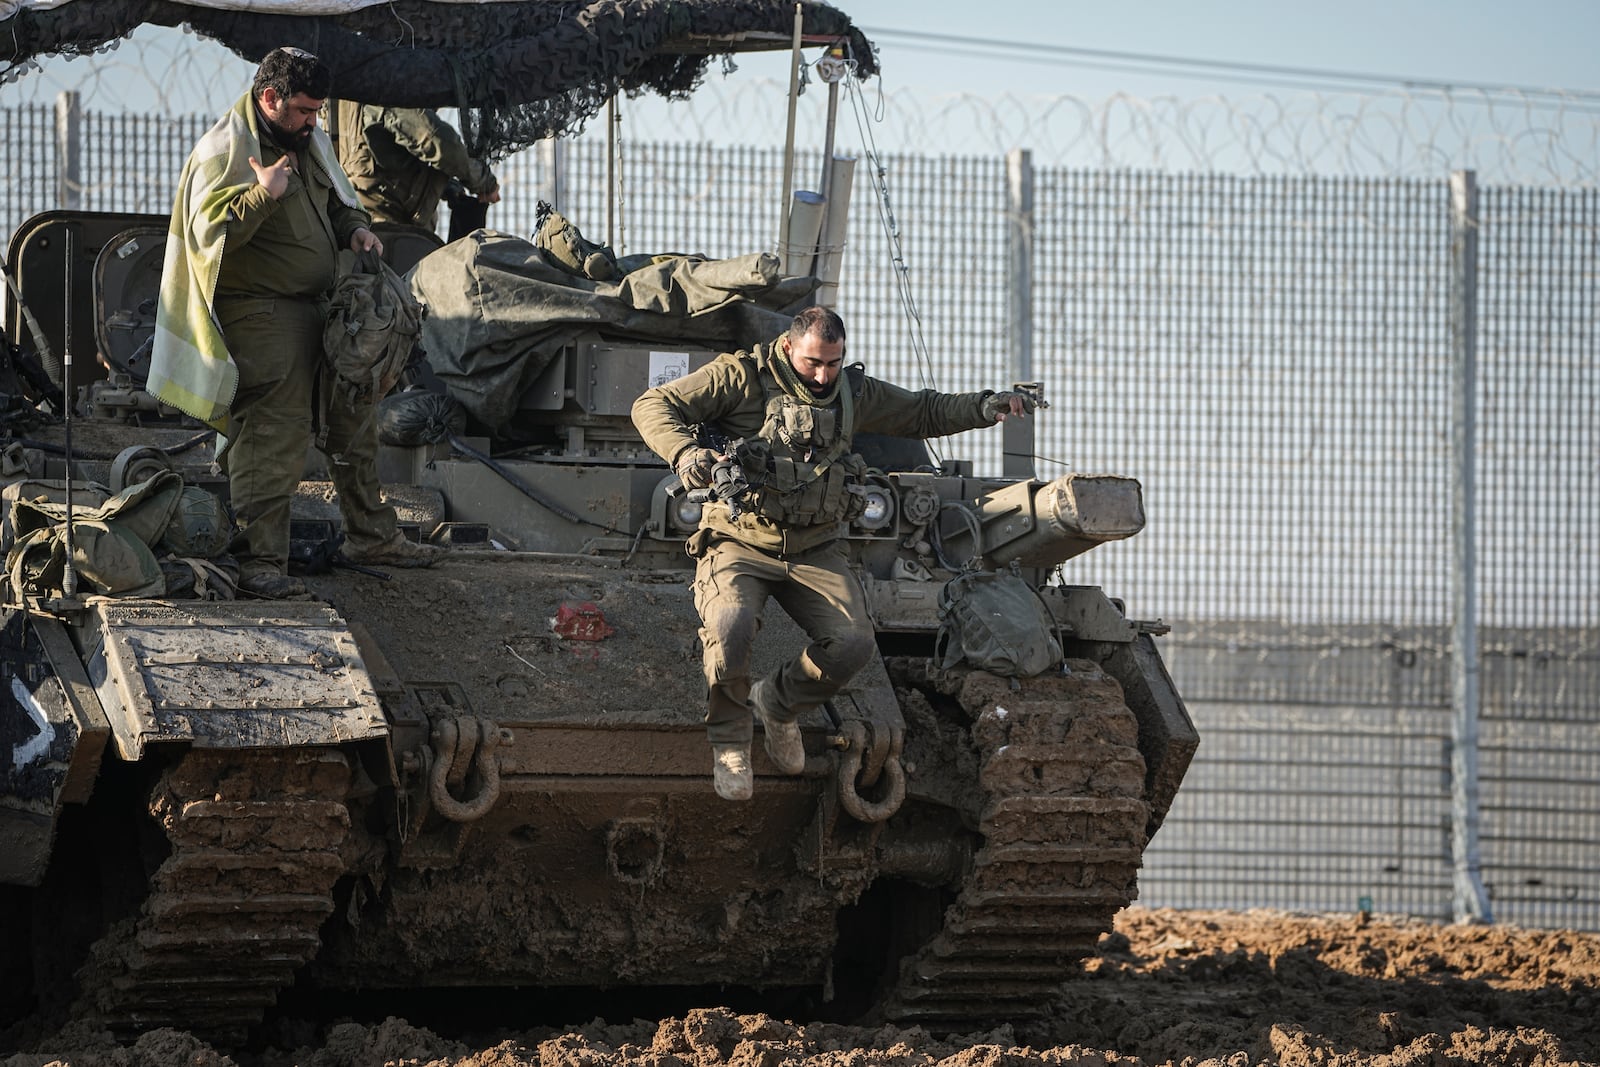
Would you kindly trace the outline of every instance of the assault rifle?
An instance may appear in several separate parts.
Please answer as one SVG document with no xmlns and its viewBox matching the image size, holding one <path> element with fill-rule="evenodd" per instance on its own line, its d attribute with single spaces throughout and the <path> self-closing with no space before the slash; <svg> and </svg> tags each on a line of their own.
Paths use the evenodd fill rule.
<svg viewBox="0 0 1600 1067">
<path fill-rule="evenodd" d="M 698 503 L 723 502 L 728 508 L 730 520 L 737 520 L 742 510 L 741 501 L 751 488 L 744 465 L 745 439 L 732 440 L 714 435 L 707 446 L 724 457 L 712 467 L 712 483 L 710 487 L 692 490 L 688 494 L 688 500 Z"/>
</svg>

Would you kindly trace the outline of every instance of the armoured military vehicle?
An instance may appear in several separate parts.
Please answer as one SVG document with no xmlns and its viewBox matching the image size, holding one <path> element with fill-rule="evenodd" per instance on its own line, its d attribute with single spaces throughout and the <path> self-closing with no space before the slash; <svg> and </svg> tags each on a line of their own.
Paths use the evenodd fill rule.
<svg viewBox="0 0 1600 1067">
<path fill-rule="evenodd" d="M 411 533 L 453 547 L 436 569 L 385 574 L 325 565 L 338 530 L 312 469 L 294 526 L 313 600 L 290 602 L 196 597 L 227 584 L 155 533 L 147 537 L 167 558 L 162 584 L 105 596 L 56 556 L 14 554 L 6 595 L 0 737 L 0 997 L 6 1017 L 86 1011 L 122 1032 L 172 1026 L 238 1041 L 285 990 L 741 986 L 822 1015 L 881 1017 L 951 1030 L 1035 1017 L 1135 894 L 1141 855 L 1166 814 L 1198 740 L 1152 640 L 1160 625 L 1132 619 L 1100 589 L 1049 581 L 1061 562 L 1143 526 L 1139 484 L 1120 477 L 980 478 L 962 464 L 934 466 L 919 442 L 867 441 L 878 471 L 847 541 L 867 588 L 882 653 L 837 700 L 802 723 L 808 761 L 801 776 L 779 776 L 756 744 L 756 799 L 729 805 L 711 791 L 695 613 L 683 543 L 705 504 L 690 500 L 633 431 L 628 408 L 662 365 L 700 366 L 717 347 L 628 331 L 583 331 L 558 344 L 518 393 L 502 432 L 385 449 L 382 470 Z M 141 389 L 141 343 L 150 332 L 166 217 L 49 212 L 17 230 L 6 255 L 24 300 L 9 303 L 5 335 L 22 373 L 4 452 L 7 540 L 58 529 L 69 485 L 81 510 L 175 482 L 226 498 L 212 437 Z M 944 581 L 976 564 L 1020 574 L 1046 608 L 1064 656 L 1044 674 L 1010 679 L 935 655 Z M 397 266 L 435 255 L 436 237 L 393 227 L 381 233 Z M 771 608 L 757 654 L 773 660 L 802 636 Z M 27 409 L 53 406 L 73 419 L 36 419 Z"/>
</svg>

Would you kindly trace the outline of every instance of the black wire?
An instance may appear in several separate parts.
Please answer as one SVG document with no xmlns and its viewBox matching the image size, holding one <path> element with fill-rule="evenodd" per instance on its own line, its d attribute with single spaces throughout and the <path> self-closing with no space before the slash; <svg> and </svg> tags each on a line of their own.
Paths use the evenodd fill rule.
<svg viewBox="0 0 1600 1067">
<path fill-rule="evenodd" d="M 1600 91 L 1448 81 L 1397 75 L 1308 68 L 1097 49 L 990 38 L 950 35 L 896 29 L 861 27 L 868 36 L 935 42 L 946 46 L 946 51 L 962 51 L 988 58 L 1001 58 L 992 52 L 977 52 L 981 47 L 1009 52 L 1033 52 L 1046 61 L 1091 59 L 1145 65 L 1112 69 L 1143 69 L 1178 76 L 1221 75 L 1232 80 L 1258 80 L 1261 75 L 1379 84 L 1408 89 L 1444 92 L 1474 91 L 1488 94 L 1600 100 Z M 1202 68 L 1197 71 L 1161 70 L 1162 66 Z M 1011 54 L 1003 58 L 1026 59 L 1030 57 Z"/>
<path fill-rule="evenodd" d="M 864 145 L 863 152 L 869 164 L 874 192 L 874 202 L 890 253 L 891 268 L 896 294 L 907 322 L 909 339 L 923 385 L 928 388 L 936 388 L 934 368 L 911 283 L 898 223 L 889 204 L 887 177 L 888 170 L 872 134 L 871 122 L 882 121 L 882 116 L 869 116 L 859 82 L 853 75 L 845 78 L 844 87 Z M 939 447 L 931 440 L 926 442 L 930 455 L 942 465 L 944 460 Z"/>
<path fill-rule="evenodd" d="M 447 435 L 447 439 L 455 449 L 486 466 L 501 477 L 514 488 L 545 509 L 576 524 L 592 526 L 612 534 L 627 536 L 627 532 L 606 524 L 582 517 L 529 486 L 510 470 L 489 455 L 467 444 L 453 433 Z"/>
<path fill-rule="evenodd" d="M 152 445 L 147 446 L 168 456 L 174 456 L 193 448 L 215 437 L 217 430 L 207 430 L 177 444 L 164 447 Z M 16 442 L 27 448 L 53 455 L 64 455 L 68 452 L 65 446 L 24 438 L 16 438 Z M 90 460 L 114 460 L 117 456 L 97 453 L 87 453 L 74 449 L 74 458 Z"/>
</svg>

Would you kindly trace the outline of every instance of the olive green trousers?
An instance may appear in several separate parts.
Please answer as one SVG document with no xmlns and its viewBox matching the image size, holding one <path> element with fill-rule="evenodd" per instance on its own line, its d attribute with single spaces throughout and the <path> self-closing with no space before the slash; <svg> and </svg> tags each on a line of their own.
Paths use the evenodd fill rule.
<svg viewBox="0 0 1600 1067">
<path fill-rule="evenodd" d="M 319 300 L 284 298 L 219 297 L 215 306 L 227 345 L 239 369 L 239 384 L 231 409 L 231 434 L 220 457 L 229 479 L 231 505 L 240 529 L 232 545 L 242 576 L 262 572 L 286 573 L 290 542 L 290 502 L 305 470 L 307 450 L 320 428 L 327 429 L 322 449 L 327 454 L 348 545 L 359 550 L 388 541 L 396 534 L 395 510 L 381 500 L 376 464 L 378 444 L 370 406 L 355 411 L 332 397 L 331 378 L 321 351 L 325 309 Z"/>
<path fill-rule="evenodd" d="M 707 733 L 711 744 L 748 743 L 753 735 L 750 668 L 753 645 L 768 598 L 775 600 L 809 637 L 811 642 L 785 661 L 771 680 L 774 687 L 773 715 L 781 721 L 793 721 L 841 691 L 876 652 L 875 631 L 867 611 L 864 590 L 849 565 L 843 544 L 837 541 L 782 559 L 732 540 L 714 539 L 698 559 L 693 596 L 702 622 L 700 634 L 704 649 L 704 671 L 708 686 Z"/>
</svg>

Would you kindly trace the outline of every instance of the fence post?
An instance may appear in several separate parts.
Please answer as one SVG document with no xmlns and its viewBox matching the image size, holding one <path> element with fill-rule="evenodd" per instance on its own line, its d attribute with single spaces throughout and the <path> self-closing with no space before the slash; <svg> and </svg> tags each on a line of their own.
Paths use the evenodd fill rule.
<svg viewBox="0 0 1600 1067">
<path fill-rule="evenodd" d="M 1452 353 L 1451 514 L 1452 615 L 1451 686 L 1453 708 L 1451 762 L 1453 908 L 1456 921 L 1494 921 L 1482 877 L 1479 844 L 1479 661 L 1475 592 L 1475 497 L 1476 311 L 1479 214 L 1475 171 L 1455 171 L 1450 174 L 1451 285 L 1450 332 Z"/>
<path fill-rule="evenodd" d="M 79 92 L 65 91 L 58 94 L 55 103 L 55 133 L 59 168 L 57 178 L 57 202 L 63 210 L 78 210 L 82 208 L 81 141 L 82 115 Z"/>
<path fill-rule="evenodd" d="M 1034 175 L 1030 149 L 1012 149 L 1006 156 L 1006 226 L 1008 259 L 1007 282 L 1008 336 L 1010 343 L 1008 367 L 1010 383 L 1033 382 L 1033 329 Z M 1002 426 L 1002 477 L 1029 478 L 1034 477 L 1034 419 L 1006 419 Z"/>
<path fill-rule="evenodd" d="M 566 181 L 567 146 L 564 140 L 551 137 L 536 142 L 539 177 L 537 199 L 549 203 L 553 211 L 564 214 L 567 210 L 564 201 Z"/>
</svg>

